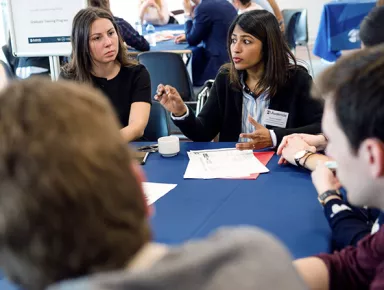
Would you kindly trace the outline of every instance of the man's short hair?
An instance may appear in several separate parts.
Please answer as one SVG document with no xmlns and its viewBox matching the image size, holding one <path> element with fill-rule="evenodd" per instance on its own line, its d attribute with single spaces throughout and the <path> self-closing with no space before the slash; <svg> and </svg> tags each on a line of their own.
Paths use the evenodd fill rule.
<svg viewBox="0 0 384 290">
<path fill-rule="evenodd" d="M 372 9 L 368 15 L 364 18 L 360 26 L 360 38 L 365 46 L 372 46 L 384 43 L 384 6 L 379 6 L 381 7 L 376 7 Z"/>
<path fill-rule="evenodd" d="M 49 80 L 31 79 L 25 81 L 15 82 L 0 93 L 0 267 L 13 280 L 27 290 L 43 289 L 48 285 L 59 280 L 73 278 L 101 271 L 106 271 L 123 267 L 151 237 L 146 216 L 147 209 L 142 192 L 141 185 L 136 178 L 132 166 L 129 150 L 120 135 L 118 121 L 107 99 L 90 87 L 63 81 L 53 83 Z"/>
<path fill-rule="evenodd" d="M 349 141 L 353 150 L 357 151 L 363 141 L 368 138 L 376 138 L 384 142 L 384 45 L 380 45 L 375 47 L 364 49 L 352 54 L 337 61 L 335 65 L 327 69 L 320 75 L 316 81 L 312 91 L 315 96 L 320 97 L 324 97 L 332 100 L 337 119 L 341 127 Z"/>
</svg>

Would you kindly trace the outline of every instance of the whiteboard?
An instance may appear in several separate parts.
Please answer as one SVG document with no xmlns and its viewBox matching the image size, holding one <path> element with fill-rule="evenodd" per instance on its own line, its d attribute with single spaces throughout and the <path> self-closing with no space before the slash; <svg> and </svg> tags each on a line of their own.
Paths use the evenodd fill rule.
<svg viewBox="0 0 384 290">
<path fill-rule="evenodd" d="M 71 47 L 70 38 L 73 18 L 79 10 L 87 7 L 87 0 L 7 0 L 8 12 L 8 18 L 10 26 L 11 40 L 14 55 L 18 57 L 49 56 L 67 56 L 71 54 Z"/>
</svg>

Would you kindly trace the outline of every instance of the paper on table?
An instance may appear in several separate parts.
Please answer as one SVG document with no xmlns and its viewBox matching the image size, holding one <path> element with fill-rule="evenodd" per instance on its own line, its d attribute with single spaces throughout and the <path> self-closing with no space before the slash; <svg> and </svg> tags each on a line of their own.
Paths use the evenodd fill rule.
<svg viewBox="0 0 384 290">
<path fill-rule="evenodd" d="M 146 197 L 148 205 L 152 204 L 162 197 L 177 186 L 177 184 L 154 183 L 150 182 L 143 182 L 142 185 L 143 185 L 144 193 Z"/>
<path fill-rule="evenodd" d="M 185 173 L 184 178 L 212 179 L 213 178 L 236 178 L 247 177 L 256 173 L 264 173 L 269 171 L 254 155 L 252 150 L 248 150 L 240 151 L 234 148 L 226 148 L 222 149 L 193 151 L 187 152 L 190 160 Z"/>
</svg>

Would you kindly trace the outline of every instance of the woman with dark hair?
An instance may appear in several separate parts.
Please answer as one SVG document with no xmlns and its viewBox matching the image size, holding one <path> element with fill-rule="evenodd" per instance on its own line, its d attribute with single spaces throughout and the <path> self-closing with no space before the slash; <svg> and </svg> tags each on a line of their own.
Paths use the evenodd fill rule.
<svg viewBox="0 0 384 290">
<path fill-rule="evenodd" d="M 228 51 L 231 62 L 222 69 L 217 76 L 208 99 L 197 118 L 183 102 L 178 92 L 172 86 L 159 84 L 156 98 L 169 111 L 174 122 L 188 138 L 194 141 L 209 141 L 213 139 L 219 134 L 219 141 L 238 142 L 237 149 L 258 149 L 268 147 L 276 147 L 285 135 L 296 133 L 308 133 L 315 134 L 321 132 L 322 105 L 310 97 L 310 90 L 312 79 L 306 69 L 296 64 L 296 60 L 286 44 L 276 19 L 272 14 L 264 10 L 255 10 L 238 16 L 229 29 L 228 38 Z"/>
<path fill-rule="evenodd" d="M 124 139 L 129 142 L 142 137 L 149 118 L 151 103 L 151 89 L 149 73 L 143 65 L 138 65 L 128 59 L 127 52 L 116 24 L 112 16 L 108 11 L 98 8 L 91 7 L 79 11 L 73 21 L 71 38 L 72 46 L 71 62 L 62 68 L 62 77 L 84 83 L 88 83 L 100 89 L 109 99 L 113 106 L 122 125 L 121 133 Z"/>
</svg>

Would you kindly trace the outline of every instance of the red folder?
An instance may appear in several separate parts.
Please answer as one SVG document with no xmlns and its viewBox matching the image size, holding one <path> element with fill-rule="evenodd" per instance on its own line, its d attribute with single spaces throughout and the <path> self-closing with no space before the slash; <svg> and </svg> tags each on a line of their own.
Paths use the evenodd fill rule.
<svg viewBox="0 0 384 290">
<path fill-rule="evenodd" d="M 256 158 L 264 165 L 266 166 L 271 159 L 275 153 L 274 151 L 266 151 L 264 152 L 255 152 L 253 153 Z M 232 179 L 238 179 L 255 180 L 261 174 L 257 173 L 256 174 L 252 174 L 252 175 L 239 178 L 229 178 Z"/>
</svg>

